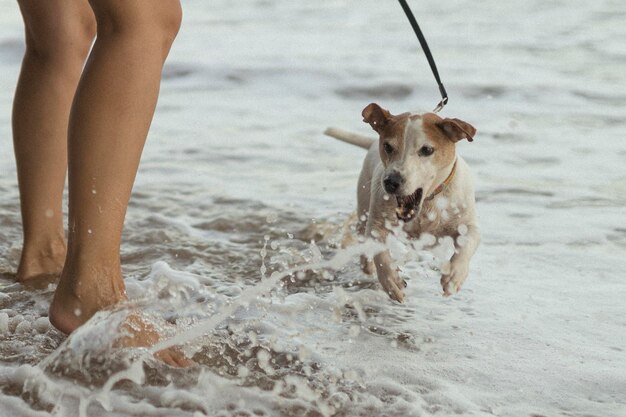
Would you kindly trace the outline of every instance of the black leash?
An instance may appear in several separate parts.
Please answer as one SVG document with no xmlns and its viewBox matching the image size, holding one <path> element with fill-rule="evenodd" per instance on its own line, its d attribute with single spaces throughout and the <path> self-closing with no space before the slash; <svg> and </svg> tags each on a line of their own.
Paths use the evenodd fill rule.
<svg viewBox="0 0 626 417">
<path fill-rule="evenodd" d="M 440 78 L 435 62 L 425 38 L 410 8 L 405 0 L 398 0 L 406 15 L 416 35 L 425 54 L 438 85 L 442 99 L 433 111 L 438 113 L 448 102 L 448 96 L 444 86 Z"/>
</svg>

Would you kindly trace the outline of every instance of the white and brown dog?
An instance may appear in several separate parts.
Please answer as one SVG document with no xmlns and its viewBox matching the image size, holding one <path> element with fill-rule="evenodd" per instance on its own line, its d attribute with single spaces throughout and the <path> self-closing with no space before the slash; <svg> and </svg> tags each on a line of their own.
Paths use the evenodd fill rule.
<svg viewBox="0 0 626 417">
<path fill-rule="evenodd" d="M 459 291 L 468 274 L 470 260 L 479 245 L 480 236 L 476 218 L 474 191 L 470 170 L 465 161 L 456 154 L 456 143 L 463 139 L 472 140 L 476 130 L 473 126 L 459 119 L 442 118 L 433 113 L 418 114 L 410 113 L 395 115 L 373 103 L 363 109 L 362 116 L 380 136 L 378 141 L 332 128 L 326 130 L 326 134 L 346 142 L 368 149 L 358 183 L 357 197 L 357 232 L 362 236 L 386 242 L 390 227 L 403 223 L 403 229 L 410 238 L 417 238 L 425 232 L 438 238 L 448 236 L 454 239 L 454 255 L 442 268 L 441 285 L 446 296 Z M 399 276 L 388 250 L 374 256 L 373 260 L 362 257 L 361 261 L 363 272 L 373 274 L 375 265 L 379 281 L 392 299 L 402 302 L 404 298 L 403 288 L 407 285 Z"/>
</svg>

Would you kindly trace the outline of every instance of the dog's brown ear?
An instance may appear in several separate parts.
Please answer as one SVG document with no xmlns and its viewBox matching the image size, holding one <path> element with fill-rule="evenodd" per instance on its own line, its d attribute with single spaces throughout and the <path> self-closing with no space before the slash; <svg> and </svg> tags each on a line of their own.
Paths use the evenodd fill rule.
<svg viewBox="0 0 626 417">
<path fill-rule="evenodd" d="M 382 108 L 376 103 L 371 103 L 362 110 L 363 121 L 370 124 L 370 125 L 376 132 L 381 133 L 389 121 L 392 116 L 390 112 Z"/>
<path fill-rule="evenodd" d="M 477 130 L 470 124 L 459 119 L 455 118 L 446 118 L 439 122 L 438 125 L 447 137 L 455 143 L 463 139 L 466 139 L 471 142 Z"/>
</svg>

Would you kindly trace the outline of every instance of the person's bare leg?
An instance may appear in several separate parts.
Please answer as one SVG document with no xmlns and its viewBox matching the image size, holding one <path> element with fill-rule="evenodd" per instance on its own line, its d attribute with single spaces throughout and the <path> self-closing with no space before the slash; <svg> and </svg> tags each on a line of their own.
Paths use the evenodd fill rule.
<svg viewBox="0 0 626 417">
<path fill-rule="evenodd" d="M 57 329 L 69 334 L 99 311 L 127 299 L 120 266 L 120 242 L 125 214 L 142 151 L 157 101 L 163 64 L 180 26 L 181 12 L 179 0 L 90 0 L 97 22 L 97 37 L 80 80 L 70 115 L 68 151 L 69 159 L 69 212 L 68 253 L 62 274 L 50 308 L 50 321 Z M 155 335 L 148 331 L 144 336 L 146 345 L 152 343 Z M 139 339 L 134 345 L 144 343 Z"/>
<path fill-rule="evenodd" d="M 19 4 L 25 24 L 26 50 L 18 83 L 15 94 L 12 121 L 15 153 L 18 171 L 23 229 L 23 249 L 17 272 L 17 281 L 24 281 L 43 276 L 59 276 L 66 253 L 62 209 L 62 199 L 67 163 L 67 130 L 70 108 L 83 65 L 94 37 L 96 28 L 94 15 L 86 0 L 20 0 Z"/>
</svg>

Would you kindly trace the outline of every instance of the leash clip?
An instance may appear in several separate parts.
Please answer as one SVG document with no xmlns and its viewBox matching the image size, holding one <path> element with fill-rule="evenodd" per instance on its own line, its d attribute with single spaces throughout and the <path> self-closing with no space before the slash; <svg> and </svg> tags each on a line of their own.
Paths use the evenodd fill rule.
<svg viewBox="0 0 626 417">
<path fill-rule="evenodd" d="M 435 113 L 437 113 L 443 109 L 448 102 L 448 96 L 442 98 L 442 99 L 437 105 L 433 111 Z"/>
<path fill-rule="evenodd" d="M 445 88 L 443 84 L 440 80 L 437 80 L 440 93 L 442 99 L 433 111 L 435 113 L 437 113 L 444 108 L 444 107 L 448 102 L 448 96 Z"/>
</svg>

